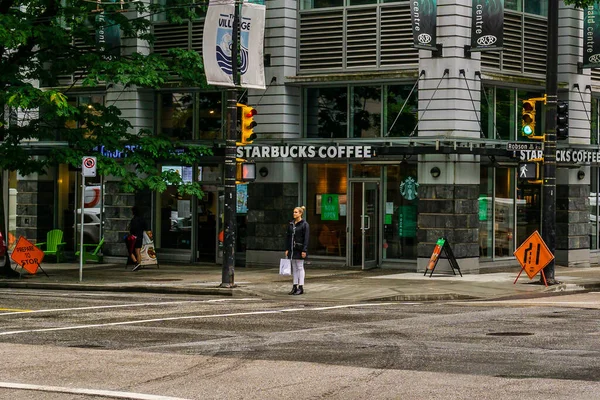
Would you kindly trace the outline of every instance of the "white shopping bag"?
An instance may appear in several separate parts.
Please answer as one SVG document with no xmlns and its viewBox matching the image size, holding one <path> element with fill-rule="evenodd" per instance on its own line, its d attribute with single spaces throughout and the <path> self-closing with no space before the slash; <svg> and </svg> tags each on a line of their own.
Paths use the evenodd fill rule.
<svg viewBox="0 0 600 400">
<path fill-rule="evenodd" d="M 280 259 L 280 269 L 279 274 L 282 275 L 291 275 L 291 260 L 289 259 Z"/>
</svg>

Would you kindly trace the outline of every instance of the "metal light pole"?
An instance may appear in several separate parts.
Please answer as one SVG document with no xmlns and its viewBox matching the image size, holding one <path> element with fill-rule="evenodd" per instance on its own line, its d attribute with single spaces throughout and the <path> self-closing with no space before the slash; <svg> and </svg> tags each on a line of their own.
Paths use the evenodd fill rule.
<svg viewBox="0 0 600 400">
<path fill-rule="evenodd" d="M 553 255 L 556 250 L 556 125 L 557 103 L 557 77 L 558 55 L 558 17 L 559 5 L 558 0 L 548 0 L 547 40 L 546 105 L 544 151 L 544 172 L 542 188 L 542 237 Z M 554 259 L 543 269 L 548 284 L 556 284 L 555 276 Z"/>
<path fill-rule="evenodd" d="M 232 70 L 232 78 L 235 86 L 228 90 L 227 110 L 225 160 L 224 195 L 224 242 L 222 274 L 222 282 L 220 287 L 224 287 L 231 288 L 236 286 L 234 282 L 236 241 L 237 233 L 236 208 L 237 204 L 236 179 L 236 149 L 237 127 L 237 91 L 236 87 L 239 83 L 238 76 L 238 49 L 239 21 L 240 17 L 239 6 L 236 0 L 235 5 L 232 32 L 232 46 L 231 50 Z"/>
</svg>

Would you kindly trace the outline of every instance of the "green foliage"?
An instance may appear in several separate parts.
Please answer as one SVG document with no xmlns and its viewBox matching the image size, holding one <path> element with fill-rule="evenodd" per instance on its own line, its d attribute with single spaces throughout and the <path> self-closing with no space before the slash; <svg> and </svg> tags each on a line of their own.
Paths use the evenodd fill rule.
<svg viewBox="0 0 600 400">
<path fill-rule="evenodd" d="M 584 8 L 590 6 L 591 6 L 597 3 L 597 0 L 566 0 L 564 1 L 565 5 L 571 5 L 575 7 L 576 8 Z"/>
<path fill-rule="evenodd" d="M 97 155 L 99 173 L 122 178 L 122 188 L 128 192 L 146 189 L 164 191 L 168 184 L 178 185 L 180 194 L 203 194 L 198 183 L 186 184 L 177 173 L 169 172 L 163 173 L 158 165 L 163 162 L 179 165 L 189 165 L 211 151 L 203 147 L 189 147 L 147 131 L 136 131 L 116 107 L 99 104 L 78 104 L 71 99 L 78 87 L 95 88 L 101 92 L 107 89 L 159 88 L 165 84 L 173 72 L 181 77 L 181 84 L 187 87 L 206 87 L 204 69 L 200 55 L 195 51 L 171 49 L 165 55 L 147 54 L 132 51 L 124 45 L 140 39 L 152 44 L 151 23 L 147 13 L 163 15 L 172 22 L 188 23 L 189 18 L 196 19 L 205 13 L 205 7 L 181 0 L 168 0 L 165 5 L 129 1 L 121 13 L 121 3 L 108 4 L 102 2 L 103 12 L 97 12 L 97 3 L 83 0 L 0 0 L 0 148 L 0 168 L 25 173 L 42 172 L 49 166 L 64 163 L 79 168 L 83 156 Z M 114 50 L 96 42 L 96 36 L 99 28 L 120 30 L 123 48 Z M 66 141 L 66 146 L 44 148 L 44 141 Z M 105 152 L 122 153 L 119 159 L 108 157 L 97 150 L 102 147 Z M 74 84 L 68 87 L 61 86 L 65 76 L 74 76 Z"/>
</svg>

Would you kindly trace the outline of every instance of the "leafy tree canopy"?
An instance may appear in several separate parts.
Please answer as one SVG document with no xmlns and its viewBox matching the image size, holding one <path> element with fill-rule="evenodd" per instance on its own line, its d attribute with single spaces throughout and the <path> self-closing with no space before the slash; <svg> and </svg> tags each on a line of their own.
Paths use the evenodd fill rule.
<svg viewBox="0 0 600 400">
<path fill-rule="evenodd" d="M 206 12 L 203 8 L 186 0 L 169 0 L 163 5 L 134 1 L 122 4 L 103 0 L 99 8 L 97 1 L 71 0 L 0 0 L 0 136 L 0 168 L 19 171 L 23 174 L 42 171 L 48 166 L 63 162 L 79 168 L 83 156 L 97 155 L 99 173 L 120 177 L 125 191 L 134 191 L 146 188 L 161 191 L 169 184 L 179 185 L 179 193 L 203 195 L 197 183 L 184 183 L 177 173 L 169 172 L 162 173 L 157 162 L 189 164 L 211 151 L 201 146 L 186 146 L 146 130 L 134 130 L 130 122 L 122 117 L 120 109 L 110 104 L 79 104 L 70 100 L 81 87 L 90 90 L 149 88 L 158 88 L 166 84 L 171 74 L 179 74 L 182 86 L 206 87 L 202 58 L 197 52 L 184 49 L 170 49 L 164 56 L 143 50 L 153 42 L 150 16 L 160 14 L 175 23 L 186 23 L 191 18 L 197 18 Z M 99 30 L 120 30 L 120 47 L 111 47 L 105 42 L 96 40 Z M 106 152 L 121 152 L 123 157 L 117 160 L 105 156 L 98 151 L 101 145 Z M 64 141 L 66 146 L 42 149 L 47 141 Z M 64 76 L 73 76 L 71 84 L 64 86 Z"/>
</svg>

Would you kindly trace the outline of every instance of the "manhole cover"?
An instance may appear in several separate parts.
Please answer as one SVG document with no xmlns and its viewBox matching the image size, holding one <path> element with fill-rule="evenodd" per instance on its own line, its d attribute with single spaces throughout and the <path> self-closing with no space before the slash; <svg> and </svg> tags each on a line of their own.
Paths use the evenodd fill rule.
<svg viewBox="0 0 600 400">
<path fill-rule="evenodd" d="M 533 333 L 527 332 L 492 332 L 494 333 L 489 333 L 486 335 L 493 336 L 528 336 L 533 335 Z"/>
</svg>

